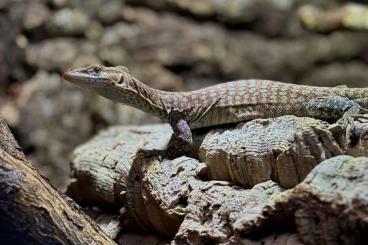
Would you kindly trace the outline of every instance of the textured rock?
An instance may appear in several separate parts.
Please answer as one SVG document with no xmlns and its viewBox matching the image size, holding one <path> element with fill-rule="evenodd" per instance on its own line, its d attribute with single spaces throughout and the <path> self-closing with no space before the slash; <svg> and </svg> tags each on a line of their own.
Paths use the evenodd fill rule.
<svg viewBox="0 0 368 245">
<path fill-rule="evenodd" d="M 213 179 L 230 181 L 245 187 L 250 187 L 268 180 L 273 180 L 286 188 L 290 188 L 301 182 L 310 171 L 320 162 L 333 156 L 343 154 L 343 148 L 340 147 L 329 130 L 329 124 L 312 118 L 300 118 L 293 116 L 286 116 L 273 119 L 255 120 L 244 124 L 240 124 L 236 129 L 222 130 L 214 131 L 206 136 L 201 146 L 199 155 L 201 160 L 207 164 L 209 176 Z"/>
<path fill-rule="evenodd" d="M 217 25 L 207 23 L 199 25 L 187 19 L 167 14 L 158 15 L 150 12 L 138 10 L 132 10 L 130 14 L 138 24 L 119 23 L 107 29 L 101 40 L 103 44 L 101 51 L 104 55 L 103 60 L 113 64 L 122 63 L 130 63 L 135 64 L 145 62 L 152 62 L 161 64 L 175 71 L 178 70 L 185 78 L 189 78 L 198 83 L 203 84 L 202 76 L 213 82 L 223 82 L 227 79 L 258 78 L 298 82 L 309 70 L 313 70 L 316 64 L 333 60 L 344 60 L 354 58 L 359 58 L 364 54 L 366 35 L 362 33 L 354 33 L 336 32 L 329 36 L 311 35 L 301 39 L 282 40 L 272 39 L 267 39 L 258 35 L 244 32 L 232 32 L 221 28 Z M 219 81 L 219 76 L 227 78 Z M 347 47 L 345 43 L 351 43 Z M 120 52 L 121 56 L 116 54 Z"/>
<path fill-rule="evenodd" d="M 48 70 L 59 69 L 65 69 L 70 66 L 77 57 L 78 53 L 78 49 L 72 40 L 64 39 L 55 39 L 53 40 L 47 40 L 37 44 L 32 44 L 26 51 L 26 57 L 27 61 L 30 65 L 34 65 L 39 68 Z"/>
<path fill-rule="evenodd" d="M 366 65 L 359 62 L 355 62 L 343 63 L 338 62 L 332 63 L 326 65 L 322 65 L 305 74 L 305 76 L 303 80 L 309 84 L 319 86 L 336 86 L 342 84 L 349 84 L 350 87 L 368 87 L 368 83 L 367 74 L 363 72 L 367 69 Z"/>
<path fill-rule="evenodd" d="M 97 13 L 98 16 L 102 23 L 113 23 L 118 21 L 122 19 L 123 15 L 124 1 L 118 0 L 110 0 L 103 4 Z"/>
<path fill-rule="evenodd" d="M 109 213 L 109 214 L 101 212 L 101 211 L 96 208 L 84 208 L 83 210 L 88 216 L 94 220 L 97 224 L 104 232 L 108 237 L 115 240 L 118 236 L 122 229 L 120 220 L 118 214 Z"/>
<path fill-rule="evenodd" d="M 11 79 L 16 79 L 23 80 L 27 78 L 27 74 L 22 66 L 24 59 L 24 45 L 19 45 L 23 43 L 18 41 L 22 40 L 26 42 L 26 38 L 23 36 L 21 36 L 23 20 L 22 19 L 25 13 L 25 2 L 1 1 L 0 5 L 3 4 L 4 8 L 9 7 L 8 11 L 6 9 L 0 12 L 0 33 L 2 33 L 0 40 L 0 96 L 3 96 L 5 88 L 10 82 Z"/>
<path fill-rule="evenodd" d="M 0 9 L 3 9 L 9 7 L 12 2 L 14 2 L 14 0 L 4 0 L 0 2 Z"/>
<path fill-rule="evenodd" d="M 368 9 L 366 5 L 362 5 L 354 3 L 346 3 L 345 5 L 339 6 L 332 9 L 327 10 L 323 10 L 313 5 L 305 5 L 301 7 L 298 11 L 299 18 L 306 27 L 314 31 L 329 32 L 338 29 L 345 28 L 355 30 L 368 30 L 368 23 L 367 19 L 368 15 Z"/>
<path fill-rule="evenodd" d="M 355 174 L 359 172 L 362 179 L 366 170 L 350 171 L 342 167 L 337 172 L 338 180 L 329 180 L 330 173 L 325 173 L 326 167 L 313 167 L 322 161 L 346 150 L 351 154 L 362 155 L 367 154 L 367 124 L 356 121 L 354 129 L 349 127 L 342 129 L 315 119 L 286 116 L 273 119 L 254 120 L 234 129 L 208 135 L 201 146 L 210 145 L 208 138 L 215 137 L 214 144 L 230 147 L 222 151 L 231 154 L 231 149 L 244 150 L 240 157 L 252 153 L 254 149 L 263 149 L 262 153 L 250 155 L 254 158 L 259 158 L 249 175 L 268 172 L 272 156 L 279 161 L 277 166 L 270 169 L 280 171 L 278 180 L 283 185 L 291 187 L 303 180 L 299 174 L 308 175 L 303 182 L 284 194 L 283 188 L 273 181 L 266 179 L 248 189 L 234 185 L 230 182 L 213 180 L 209 161 L 216 162 L 216 172 L 223 174 L 230 169 L 237 170 L 235 164 L 230 164 L 224 168 L 225 163 L 211 158 L 206 158 L 206 164 L 185 156 L 171 160 L 163 158 L 172 132 L 169 126 L 116 127 L 102 133 L 75 151 L 73 159 L 73 169 L 76 180 L 69 188 L 69 193 L 82 203 L 97 204 L 102 205 L 107 203 L 118 208 L 125 204 L 127 209 L 123 219 L 128 228 L 150 231 L 154 231 L 169 237 L 175 236 L 173 244 L 205 244 L 209 241 L 219 244 L 232 244 L 273 241 L 282 243 L 301 244 L 296 235 L 286 235 L 294 229 L 294 217 L 298 226 L 299 235 L 304 242 L 321 240 L 319 233 L 308 233 L 306 226 L 316 226 L 314 219 L 304 217 L 299 210 L 316 210 L 316 217 L 328 217 L 330 210 L 341 211 L 333 199 L 331 204 L 322 203 L 331 192 L 325 188 L 340 187 L 334 181 L 341 181 L 346 192 L 359 184 L 349 183 L 349 178 L 360 180 Z M 276 229 L 283 226 L 279 240 L 277 235 L 266 238 L 262 232 Z M 317 194 L 302 186 L 310 183 L 320 185 L 321 191 Z M 343 224 L 340 230 L 348 229 L 346 236 L 349 241 L 351 234 L 349 228 Z M 343 172 L 349 173 L 347 180 L 342 182 Z M 341 199 L 348 207 L 350 195 L 346 194 L 347 200 Z M 230 158 L 240 164 L 247 163 L 234 157 Z M 309 197 L 316 194 L 317 198 L 321 198 L 321 203 Z M 364 212 L 364 206 L 353 206 L 358 210 Z M 249 132 L 242 134 L 236 132 L 248 128 Z M 247 140 L 252 143 L 252 148 L 247 147 Z M 239 135 L 244 136 L 243 140 L 236 140 Z M 359 186 L 352 194 L 359 193 Z M 328 236 L 332 236 L 335 231 L 331 230 Z M 320 178 L 315 173 L 321 173 Z M 226 144 L 221 141 L 227 139 Z M 296 169 L 301 172 L 292 172 Z"/>
<path fill-rule="evenodd" d="M 227 241 L 229 239 L 238 239 L 242 235 L 254 230 L 262 228 L 273 222 L 269 217 L 263 216 L 263 211 L 267 207 L 271 208 L 275 197 L 283 191 L 277 184 L 271 181 L 260 184 L 249 190 L 242 189 L 227 182 L 215 181 L 202 181 L 198 179 L 206 172 L 205 165 L 192 158 L 182 157 L 172 160 L 162 159 L 155 157 L 136 157 L 128 177 L 127 200 L 129 211 L 142 229 L 149 230 L 155 230 L 163 234 L 171 236 L 175 234 L 175 243 L 192 244 L 203 244 L 208 240 L 218 243 Z"/>
<path fill-rule="evenodd" d="M 85 29 L 86 29 L 90 21 L 89 16 L 80 10 L 76 9 L 70 9 L 66 8 L 64 9 L 58 10 L 58 11 L 54 13 L 50 20 L 49 26 L 49 30 L 54 33 L 59 34 L 73 35 L 78 34 L 83 34 Z"/>
<path fill-rule="evenodd" d="M 198 18 L 214 18 L 218 21 L 232 26 L 232 25 L 246 28 L 250 25 L 258 29 L 256 30 L 265 34 L 272 35 L 283 33 L 290 33 L 300 31 L 300 29 L 296 31 L 294 26 L 293 30 L 287 25 L 294 6 L 294 2 L 289 0 L 284 1 L 264 0 L 266 1 L 248 0 L 222 1 L 210 0 L 197 1 L 193 0 L 176 1 L 168 0 L 151 1 L 147 0 L 141 1 L 133 0 L 128 0 L 127 2 L 145 6 L 149 6 L 154 9 L 175 11 L 192 15 Z"/>
<path fill-rule="evenodd" d="M 119 237 L 117 241 L 118 244 L 123 245 L 149 245 L 153 244 L 158 245 L 165 245 L 169 244 L 169 241 L 165 240 L 166 239 L 154 235 L 136 234 L 132 233 L 134 234 L 124 234 Z"/>
<path fill-rule="evenodd" d="M 115 206 L 121 206 L 126 200 L 127 177 L 129 173 L 132 163 L 139 151 L 144 150 L 164 150 L 171 137 L 172 132 L 169 125 L 147 125 L 140 127 L 115 127 L 102 132 L 90 141 L 79 147 L 74 151 L 72 158 L 72 166 L 73 176 L 77 181 L 71 184 L 68 189 L 68 193 L 80 203 L 108 203 Z"/>
<path fill-rule="evenodd" d="M 265 244 L 280 245 L 303 245 L 298 235 L 296 234 L 290 233 L 284 232 L 286 233 L 274 233 L 265 237 L 252 239 L 241 239 L 233 241 L 226 242 L 220 244 L 225 245 L 239 244 L 246 245 L 261 245 Z"/>
<path fill-rule="evenodd" d="M 233 186 L 229 186 L 225 183 L 210 181 L 195 189 L 191 192 L 187 201 L 186 214 L 184 219 L 175 237 L 175 243 L 204 244 L 209 240 L 216 243 L 225 242 L 229 240 L 239 240 L 241 236 L 246 237 L 249 232 L 259 229 L 266 229 L 267 225 L 274 221 L 263 215 L 263 209 L 274 202 L 275 197 L 284 190 L 275 183 L 270 181 L 259 184 L 248 190 Z"/>
<path fill-rule="evenodd" d="M 368 209 L 368 178 L 367 174 L 368 168 L 368 158 L 364 157 L 356 158 L 349 156 L 339 156 L 325 161 L 320 164 L 308 175 L 304 181 L 293 189 L 284 193 L 279 197 L 278 202 L 279 209 L 288 210 L 294 213 L 296 225 L 301 238 L 306 244 L 365 244 L 368 240 L 366 233 L 368 225 L 367 215 Z"/>
<path fill-rule="evenodd" d="M 45 24 L 48 20 L 50 16 L 50 10 L 44 4 L 37 2 L 30 2 L 28 6 L 27 7 L 25 15 L 23 19 L 23 25 L 25 29 L 29 30 L 40 27 L 41 26 Z"/>
</svg>

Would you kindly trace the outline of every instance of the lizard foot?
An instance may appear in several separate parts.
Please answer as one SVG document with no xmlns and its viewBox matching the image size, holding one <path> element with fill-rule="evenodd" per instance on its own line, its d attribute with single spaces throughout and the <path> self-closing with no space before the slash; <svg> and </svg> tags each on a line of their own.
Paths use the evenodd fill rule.
<svg viewBox="0 0 368 245">
<path fill-rule="evenodd" d="M 326 97 L 321 97 L 315 98 L 309 101 L 306 108 L 310 116 L 323 119 L 333 119 L 337 120 L 337 123 L 341 125 L 346 126 L 346 124 L 351 124 L 355 120 L 368 120 L 368 109 L 363 108 L 360 104 L 353 100 L 349 100 L 348 98 L 339 96 L 328 96 Z"/>
<path fill-rule="evenodd" d="M 171 126 L 174 132 L 173 136 L 171 137 L 167 151 L 167 154 L 169 158 L 171 158 L 178 157 L 183 155 L 187 155 L 192 151 L 192 147 L 193 143 L 191 130 L 190 130 L 189 126 L 185 120 L 181 118 L 176 118 L 172 117 L 170 121 Z"/>
<path fill-rule="evenodd" d="M 344 114 L 340 120 L 337 121 L 341 123 L 345 123 L 347 122 L 351 124 L 355 121 L 353 120 L 365 121 L 363 120 L 368 120 L 368 110 L 362 107 L 358 104 L 355 104 L 355 105 L 349 108 Z"/>
<path fill-rule="evenodd" d="M 356 110 L 360 110 L 356 112 L 351 115 L 350 116 L 354 119 L 361 121 L 363 121 L 363 122 L 367 120 L 368 120 L 368 109 L 362 108 L 364 107 L 359 106 L 359 109 Z"/>
</svg>

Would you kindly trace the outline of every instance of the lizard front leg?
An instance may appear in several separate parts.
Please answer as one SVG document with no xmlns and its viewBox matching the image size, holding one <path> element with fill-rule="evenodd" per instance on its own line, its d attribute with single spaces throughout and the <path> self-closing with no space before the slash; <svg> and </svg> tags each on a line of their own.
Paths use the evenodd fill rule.
<svg viewBox="0 0 368 245">
<path fill-rule="evenodd" d="M 190 153 L 192 146 L 193 142 L 191 129 L 190 128 L 187 122 L 179 111 L 175 110 L 171 110 L 169 113 L 169 122 L 172 128 L 174 133 L 170 140 L 170 142 L 167 150 L 170 158 L 176 157 Z"/>
</svg>

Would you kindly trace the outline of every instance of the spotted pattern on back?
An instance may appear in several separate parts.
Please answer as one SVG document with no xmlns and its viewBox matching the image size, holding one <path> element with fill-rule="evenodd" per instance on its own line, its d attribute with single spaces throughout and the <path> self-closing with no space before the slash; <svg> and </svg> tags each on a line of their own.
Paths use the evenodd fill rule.
<svg viewBox="0 0 368 245">
<path fill-rule="evenodd" d="M 361 97 L 367 94 L 367 91 L 363 92 L 358 89 L 318 87 L 291 84 L 265 80 L 241 80 L 213 86 L 190 92 L 176 93 L 170 101 L 170 106 L 177 108 L 182 111 L 190 125 L 191 128 L 203 127 L 228 123 L 232 123 L 251 120 L 257 118 L 273 117 L 291 114 L 298 116 L 309 116 L 306 107 L 308 101 L 314 98 L 335 95 L 347 97 L 352 99 Z"/>
</svg>

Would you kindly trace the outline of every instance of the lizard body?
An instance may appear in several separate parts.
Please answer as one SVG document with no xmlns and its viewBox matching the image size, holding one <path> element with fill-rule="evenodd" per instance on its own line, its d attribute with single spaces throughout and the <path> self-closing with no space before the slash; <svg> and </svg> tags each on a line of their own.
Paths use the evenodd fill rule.
<svg viewBox="0 0 368 245">
<path fill-rule="evenodd" d="M 368 88 L 348 88 L 344 86 L 334 87 L 319 87 L 300 85 L 264 80 L 242 80 L 220 84 L 213 86 L 189 92 L 168 92 L 151 88 L 130 75 L 125 67 L 115 67 L 91 66 L 90 67 L 73 69 L 63 74 L 65 79 L 82 87 L 86 87 L 114 101 L 129 105 L 158 117 L 170 123 L 176 135 L 191 142 L 191 129 L 252 120 L 258 118 L 266 118 L 287 115 L 306 116 L 335 121 L 341 118 L 349 111 L 353 111 L 358 114 L 368 108 Z"/>
</svg>

